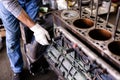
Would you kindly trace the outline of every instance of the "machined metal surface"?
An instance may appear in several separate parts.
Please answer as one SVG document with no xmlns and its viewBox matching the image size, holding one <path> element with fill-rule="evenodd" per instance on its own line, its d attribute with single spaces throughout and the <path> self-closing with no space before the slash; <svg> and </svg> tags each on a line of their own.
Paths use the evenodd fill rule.
<svg viewBox="0 0 120 80">
<path fill-rule="evenodd" d="M 61 14 L 61 16 L 65 19 L 73 19 L 79 17 L 78 12 L 71 10 L 64 10 Z"/>
<path fill-rule="evenodd" d="M 120 73 L 113 68 L 107 63 L 98 56 L 85 45 L 82 43 L 75 37 L 63 28 L 61 27 L 56 27 L 54 33 L 55 31 L 55 38 L 56 38 L 53 45 L 51 47 L 48 52 L 48 59 L 52 60 L 53 67 L 56 67 L 54 68 L 59 70 L 55 71 L 62 75 L 65 79 L 62 78 L 61 80 L 80 80 L 78 79 L 85 80 L 119 80 L 120 78 Z"/>
<path fill-rule="evenodd" d="M 114 32 L 115 29 L 113 28 L 116 26 L 112 25 L 114 24 L 108 23 L 108 26 L 106 26 L 106 21 L 103 19 L 97 16 L 98 17 L 97 20 L 97 24 L 96 28 L 94 22 L 96 22 L 95 19 L 94 15 L 91 17 L 89 12 L 88 12 L 83 8 L 81 12 L 82 14 L 81 19 L 80 17 L 71 19 L 66 19 L 61 16 L 61 15 L 63 11 L 58 11 L 54 12 L 54 16 L 55 24 L 59 26 L 61 26 L 68 29 L 68 30 L 72 31 L 75 35 L 79 36 L 80 39 L 91 46 L 93 48 L 98 51 L 101 55 L 108 59 L 120 69 L 120 56 L 119 56 L 115 54 L 109 50 L 108 46 L 111 42 L 118 41 L 120 40 L 120 35 L 119 31 L 116 31 L 115 41 L 113 36 Z M 73 11 L 80 12 L 77 9 Z M 87 21 L 86 21 L 85 21 L 85 25 L 83 25 L 85 19 L 86 20 L 87 20 Z M 87 22 L 88 21 L 89 24 L 89 26 L 87 26 Z M 91 24 L 93 26 L 90 26 Z"/>
<path fill-rule="evenodd" d="M 97 15 L 97 16 L 86 11 L 85 8 L 82 7 L 81 16 L 72 18 L 71 19 L 67 19 L 63 17 L 63 14 L 61 17 L 61 14 L 65 11 L 63 10 L 59 11 L 55 11 L 53 14 L 54 18 L 54 25 L 57 27 L 62 27 L 64 28 L 79 39 L 83 44 L 87 45 L 89 49 L 90 49 L 95 53 L 93 54 L 101 55 L 105 60 L 104 62 L 108 63 L 109 65 L 113 67 L 113 69 L 105 67 L 107 68 L 106 69 L 110 70 L 109 69 L 113 70 L 118 71 L 119 74 L 120 72 L 120 31 L 117 30 L 117 28 L 115 32 L 115 28 L 116 26 L 101 18 Z M 72 12 L 74 11 L 79 14 L 79 9 L 73 9 L 71 10 Z M 107 20 L 109 19 L 109 15 L 108 13 Z M 101 63 L 100 63 L 100 65 L 105 65 Z M 86 54 L 88 53 L 90 52 L 86 52 Z M 97 19 L 95 18 L 97 17 Z M 113 66 L 114 64 L 114 68 Z M 115 75 L 114 73 L 113 75 Z M 72 13 L 71 14 L 72 16 Z"/>
</svg>

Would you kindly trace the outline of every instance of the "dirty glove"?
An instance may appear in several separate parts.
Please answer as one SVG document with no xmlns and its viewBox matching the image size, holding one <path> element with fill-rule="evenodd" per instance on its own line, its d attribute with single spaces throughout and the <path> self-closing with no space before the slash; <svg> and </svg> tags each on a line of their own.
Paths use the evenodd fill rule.
<svg viewBox="0 0 120 80">
<path fill-rule="evenodd" d="M 68 9 L 67 8 L 67 4 L 66 0 L 57 0 L 57 4 L 58 10 Z"/>
<path fill-rule="evenodd" d="M 35 24 L 34 26 L 30 28 L 34 33 L 35 39 L 36 41 L 42 45 L 49 45 L 48 39 L 49 41 L 50 39 L 50 37 L 47 31 L 48 30 L 46 30 L 39 25 L 40 24 Z"/>
</svg>

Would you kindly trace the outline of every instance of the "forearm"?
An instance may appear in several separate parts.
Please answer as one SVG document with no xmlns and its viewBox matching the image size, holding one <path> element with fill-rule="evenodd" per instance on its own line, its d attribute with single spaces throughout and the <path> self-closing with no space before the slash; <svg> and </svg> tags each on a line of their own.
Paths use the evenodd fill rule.
<svg viewBox="0 0 120 80">
<path fill-rule="evenodd" d="M 23 9 L 19 4 L 17 0 L 1 0 L 1 1 L 6 9 L 11 12 L 14 16 L 27 26 L 30 28 L 31 27 L 35 25 L 35 24 L 31 19 L 26 13 Z"/>
<path fill-rule="evenodd" d="M 35 21 L 34 23 L 33 21 L 26 13 L 23 9 L 22 10 L 19 16 L 17 17 L 18 19 L 19 20 L 28 27 L 30 28 L 35 25 Z"/>
</svg>

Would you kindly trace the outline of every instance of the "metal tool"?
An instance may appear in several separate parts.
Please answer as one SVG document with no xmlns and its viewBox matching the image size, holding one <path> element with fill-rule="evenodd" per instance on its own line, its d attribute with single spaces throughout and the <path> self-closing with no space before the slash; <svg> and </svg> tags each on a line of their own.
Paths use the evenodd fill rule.
<svg viewBox="0 0 120 80">
<path fill-rule="evenodd" d="M 119 6 L 118 10 L 115 23 L 114 34 L 113 35 L 115 41 L 115 36 L 118 26 L 118 25 L 120 18 L 120 8 Z"/>
<path fill-rule="evenodd" d="M 112 1 L 110 0 L 109 2 L 109 6 L 107 15 L 106 20 L 106 27 L 108 24 L 109 18 L 111 6 Z"/>
</svg>

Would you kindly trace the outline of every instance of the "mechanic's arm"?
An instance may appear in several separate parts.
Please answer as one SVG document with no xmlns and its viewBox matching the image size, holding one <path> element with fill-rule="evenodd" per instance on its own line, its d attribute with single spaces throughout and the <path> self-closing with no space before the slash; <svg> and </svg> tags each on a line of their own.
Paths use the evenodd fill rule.
<svg viewBox="0 0 120 80">
<path fill-rule="evenodd" d="M 34 23 L 32 19 L 28 16 L 24 10 L 22 9 L 20 14 L 17 18 L 23 23 L 27 25 L 34 33 L 34 34 L 36 41 L 43 45 L 49 45 L 48 39 L 49 41 L 50 39 L 50 37 L 47 31 L 38 24 Z"/>
<path fill-rule="evenodd" d="M 20 14 L 17 18 L 23 23 L 30 28 L 34 26 L 36 23 L 34 22 L 33 21 L 26 13 L 23 9 L 22 9 Z"/>
<path fill-rule="evenodd" d="M 37 24 L 34 22 L 33 21 L 27 14 L 19 4 L 17 0 L 0 0 L 8 11 L 9 11 L 19 20 L 31 29 L 34 33 L 34 34 L 36 41 L 43 45 L 48 45 L 49 44 L 48 40 L 50 40 L 50 37 L 47 31 L 38 24 Z"/>
</svg>

